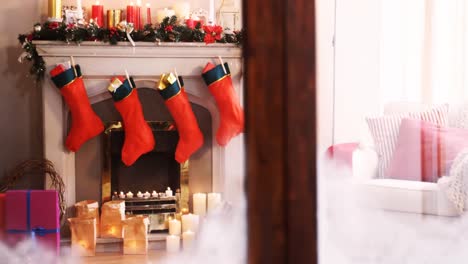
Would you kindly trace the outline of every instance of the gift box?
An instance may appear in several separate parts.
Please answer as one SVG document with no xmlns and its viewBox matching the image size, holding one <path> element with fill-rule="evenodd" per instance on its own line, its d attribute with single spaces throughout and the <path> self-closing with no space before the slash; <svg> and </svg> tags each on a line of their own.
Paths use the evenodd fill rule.
<svg viewBox="0 0 468 264">
<path fill-rule="evenodd" d="M 60 241 L 60 215 L 58 193 L 53 190 L 15 190 L 6 192 L 5 202 L 6 222 L 6 239 L 8 244 L 13 246 L 19 241 L 30 238 L 37 242 L 41 246 L 53 250 L 59 253 Z"/>
<path fill-rule="evenodd" d="M 2 193 L 0 193 L 0 240 L 1 242 L 4 238 L 5 222 L 5 198 L 6 194 Z"/>
<path fill-rule="evenodd" d="M 122 238 L 123 236 L 122 220 L 126 219 L 125 218 L 125 201 L 111 201 L 103 204 L 102 209 L 100 223 L 101 221 L 100 230 L 100 234 L 102 238 Z"/>
<path fill-rule="evenodd" d="M 98 238 L 100 233 L 99 230 L 100 223 L 99 218 L 99 205 L 97 201 L 93 200 L 85 200 L 83 201 L 78 202 L 73 206 L 75 207 L 76 217 L 79 218 L 95 218 L 96 220 L 96 229 Z"/>
<path fill-rule="evenodd" d="M 123 221 L 124 235 L 123 246 L 123 250 L 124 254 L 147 254 L 148 248 L 148 232 L 149 218 L 146 216 L 137 216 L 133 217 L 130 217 Z"/>
</svg>

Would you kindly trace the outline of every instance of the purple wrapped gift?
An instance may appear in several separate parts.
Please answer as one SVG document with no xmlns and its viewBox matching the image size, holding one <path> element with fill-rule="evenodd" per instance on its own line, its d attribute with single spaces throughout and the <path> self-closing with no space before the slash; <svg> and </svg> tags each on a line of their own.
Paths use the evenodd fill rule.
<svg viewBox="0 0 468 264">
<path fill-rule="evenodd" d="M 12 191 L 7 191 L 5 200 L 6 224 L 7 241 L 11 246 L 24 239 L 32 238 L 42 246 L 55 251 L 59 254 L 60 242 L 60 216 L 58 192 L 54 190 L 16 190 Z"/>
</svg>

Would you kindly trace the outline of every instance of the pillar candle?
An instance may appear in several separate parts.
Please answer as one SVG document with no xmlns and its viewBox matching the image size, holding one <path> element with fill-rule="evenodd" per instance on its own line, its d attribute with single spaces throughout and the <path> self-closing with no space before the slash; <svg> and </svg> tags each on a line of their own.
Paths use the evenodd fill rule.
<svg viewBox="0 0 468 264">
<path fill-rule="evenodd" d="M 81 19 L 83 18 L 83 16 L 82 1 L 83 0 L 77 0 L 76 2 L 76 6 L 78 13 L 78 17 L 76 18 Z"/>
<path fill-rule="evenodd" d="M 141 16 L 141 0 L 137 0 L 136 15 L 135 29 L 139 29 L 138 30 L 142 29 Z"/>
<path fill-rule="evenodd" d="M 171 253 L 175 253 L 179 251 L 180 249 L 180 236 L 170 235 L 166 237 L 166 248 L 167 252 Z"/>
<path fill-rule="evenodd" d="M 50 20 L 62 20 L 62 1 L 60 0 L 49 0 L 48 3 L 48 16 Z"/>
<path fill-rule="evenodd" d="M 194 214 L 199 215 L 203 218 L 206 214 L 206 194 L 204 193 L 196 193 L 194 194 L 193 195 L 193 210 Z"/>
<path fill-rule="evenodd" d="M 145 23 L 150 24 L 151 24 L 151 13 L 150 4 L 148 3 L 146 4 L 147 12 L 147 22 Z"/>
<path fill-rule="evenodd" d="M 136 12 L 135 7 L 132 1 L 127 7 L 127 14 L 126 21 L 129 23 L 135 23 L 135 18 Z"/>
<path fill-rule="evenodd" d="M 195 233 L 193 231 L 189 230 L 188 230 L 184 232 L 182 236 L 183 244 L 184 251 L 186 249 L 187 249 L 191 248 L 195 239 Z"/>
<path fill-rule="evenodd" d="M 173 219 L 169 221 L 169 234 L 171 235 L 175 235 L 180 236 L 181 234 L 181 223 L 180 221 L 176 219 Z"/>
<path fill-rule="evenodd" d="M 208 196 L 207 200 L 208 208 L 208 212 L 209 212 L 217 207 L 221 204 L 221 194 L 219 193 L 209 193 Z"/>
<path fill-rule="evenodd" d="M 215 23 L 215 7 L 214 0 L 209 0 L 209 17 L 208 22 L 211 22 L 212 25 L 216 24 Z"/>
<path fill-rule="evenodd" d="M 97 2 L 93 5 L 92 6 L 92 17 L 91 17 L 99 27 L 103 27 L 104 25 L 104 9 L 102 4 L 101 6 L 99 1 L 95 1 Z"/>
<path fill-rule="evenodd" d="M 188 214 L 186 215 L 182 215 L 182 231 L 184 232 L 188 230 L 191 230 L 196 232 L 198 230 L 199 222 L 199 216 L 197 215 L 192 214 Z"/>
<path fill-rule="evenodd" d="M 176 16 L 182 21 L 184 21 L 184 19 L 189 17 L 190 13 L 190 3 L 186 2 L 176 2 L 175 4 L 174 2 L 173 9 L 174 11 Z"/>
</svg>

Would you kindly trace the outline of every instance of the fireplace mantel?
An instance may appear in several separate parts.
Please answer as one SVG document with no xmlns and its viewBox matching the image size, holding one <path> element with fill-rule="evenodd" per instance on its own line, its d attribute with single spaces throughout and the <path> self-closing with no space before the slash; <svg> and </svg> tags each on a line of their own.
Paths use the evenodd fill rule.
<svg viewBox="0 0 468 264">
<path fill-rule="evenodd" d="M 58 63 L 69 61 L 71 56 L 81 67 L 89 99 L 92 104 L 108 99 L 107 85 L 111 77 L 117 75 L 124 75 L 126 69 L 132 77 L 133 76 L 137 87 L 154 88 L 161 74 L 176 69 L 178 74 L 184 77 L 189 100 L 206 108 L 212 116 L 213 130 L 213 142 L 219 122 L 219 115 L 215 102 L 201 78 L 201 73 L 204 66 L 208 61 L 218 64 L 218 55 L 229 64 L 235 89 L 242 105 L 243 103 L 242 72 L 242 50 L 234 44 L 174 43 L 148 43 L 136 42 L 135 48 L 128 43 L 121 43 L 114 45 L 98 42 L 84 42 L 79 45 L 53 41 L 34 41 L 39 55 L 45 59 L 47 73 Z M 65 197 L 68 207 L 76 202 L 75 191 L 75 184 L 77 180 L 75 176 L 75 154 L 65 149 L 64 142 L 66 137 L 69 112 L 58 90 L 47 75 L 43 87 L 43 118 L 44 140 L 44 156 L 53 162 L 57 170 L 63 178 L 66 186 Z M 226 199 L 235 202 L 240 195 L 229 191 L 233 189 L 242 189 L 244 161 L 243 135 L 231 140 L 227 147 L 223 148 L 213 143 L 213 183 L 211 187 L 212 191 L 223 193 Z M 234 184 L 240 188 L 230 188 Z"/>
</svg>

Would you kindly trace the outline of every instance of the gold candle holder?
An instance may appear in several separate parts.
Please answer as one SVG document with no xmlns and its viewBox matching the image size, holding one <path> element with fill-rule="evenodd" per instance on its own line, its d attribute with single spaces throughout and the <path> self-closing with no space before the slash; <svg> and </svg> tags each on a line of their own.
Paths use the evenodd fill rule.
<svg viewBox="0 0 468 264">
<path fill-rule="evenodd" d="M 62 1 L 60 0 L 49 0 L 48 3 L 48 17 L 50 21 L 62 21 Z"/>
<path fill-rule="evenodd" d="M 77 256 L 95 256 L 96 244 L 96 218 L 69 218 L 68 221 L 70 223 L 71 235 L 71 245 L 72 255 Z"/>
<path fill-rule="evenodd" d="M 123 250 L 124 254 L 132 254 L 130 255 L 138 254 L 142 255 L 147 254 L 148 248 L 148 232 L 149 218 L 145 216 L 137 216 L 131 217 L 123 221 L 124 233 L 123 246 Z"/>
<path fill-rule="evenodd" d="M 78 218 L 95 218 L 96 220 L 96 227 L 97 237 L 101 236 L 100 235 L 100 230 L 99 225 L 100 221 L 99 214 L 99 205 L 97 201 L 93 200 L 85 200 L 79 202 L 74 205 L 77 219 Z"/>
<path fill-rule="evenodd" d="M 100 222 L 101 222 L 100 230 L 101 234 L 101 237 L 106 238 L 123 238 L 122 222 L 125 218 L 125 201 L 111 201 L 103 204 L 102 209 Z"/>
</svg>

